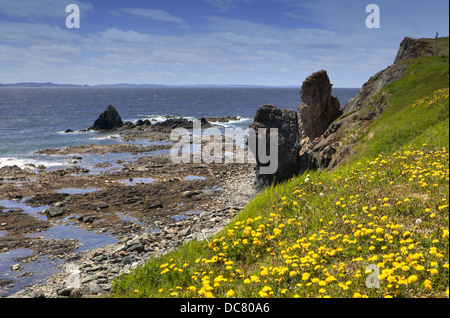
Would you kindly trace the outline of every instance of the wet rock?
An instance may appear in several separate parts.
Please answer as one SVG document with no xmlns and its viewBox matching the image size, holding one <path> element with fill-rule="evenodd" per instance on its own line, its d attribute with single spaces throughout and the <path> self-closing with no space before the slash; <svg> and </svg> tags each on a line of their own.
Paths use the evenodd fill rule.
<svg viewBox="0 0 450 318">
<path fill-rule="evenodd" d="M 47 194 L 38 194 L 35 196 L 26 200 L 25 201 L 26 204 L 32 206 L 47 206 L 52 205 L 58 202 L 64 201 L 65 198 L 69 196 L 69 194 L 61 193 L 49 193 Z"/>
<path fill-rule="evenodd" d="M 152 125 L 152 131 L 168 132 L 168 133 L 177 128 L 193 129 L 193 122 L 188 120 L 184 118 L 171 118 L 161 122 L 159 122 Z"/>
<path fill-rule="evenodd" d="M 120 127 L 121 132 L 122 131 L 125 130 L 129 130 L 135 128 L 136 126 L 131 122 L 127 122 L 123 124 L 124 125 Z"/>
<path fill-rule="evenodd" d="M 242 118 L 238 116 L 227 116 L 225 117 L 212 117 L 204 118 L 209 122 L 219 122 L 223 123 L 225 122 L 236 121 Z"/>
<path fill-rule="evenodd" d="M 95 219 L 95 216 L 81 216 L 77 219 L 80 221 L 86 223 L 93 223 Z"/>
<path fill-rule="evenodd" d="M 52 218 L 61 216 L 65 214 L 65 213 L 69 210 L 61 206 L 53 206 L 45 210 L 45 214 L 49 217 Z"/>
<path fill-rule="evenodd" d="M 103 202 L 98 202 L 100 203 L 93 203 L 92 205 L 93 209 L 99 210 L 108 208 L 109 206 L 109 205 Z"/>
<path fill-rule="evenodd" d="M 10 175 L 23 174 L 25 171 L 16 165 L 12 165 L 14 166 L 5 166 L 1 168 L 0 169 L 0 175 Z"/>
<path fill-rule="evenodd" d="M 119 128 L 123 126 L 123 122 L 119 114 L 115 108 L 113 107 L 115 106 L 110 105 L 99 117 L 89 129 L 103 131 L 113 130 Z"/>
<path fill-rule="evenodd" d="M 154 131 L 169 133 L 173 130 L 178 128 L 193 129 L 193 122 L 188 120 L 184 118 L 170 118 L 166 120 L 165 121 L 156 123 L 151 126 L 151 130 Z M 205 118 L 200 118 L 200 122 L 202 129 L 213 127 Z"/>
<path fill-rule="evenodd" d="M 150 121 L 151 120 L 146 119 L 148 120 L 138 120 L 135 125 L 136 126 L 138 127 L 143 126 L 150 126 L 152 125 Z"/>
</svg>

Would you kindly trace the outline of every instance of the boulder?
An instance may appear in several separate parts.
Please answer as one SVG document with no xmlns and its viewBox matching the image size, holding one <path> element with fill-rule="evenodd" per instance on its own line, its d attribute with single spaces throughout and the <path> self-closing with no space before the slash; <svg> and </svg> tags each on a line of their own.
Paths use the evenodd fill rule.
<svg viewBox="0 0 450 318">
<path fill-rule="evenodd" d="M 88 129 L 103 131 L 113 130 L 121 127 L 124 125 L 122 120 L 119 114 L 115 108 L 113 107 L 115 106 L 110 105 L 99 117 L 95 122 L 93 126 Z"/>
<path fill-rule="evenodd" d="M 272 184 L 276 184 L 286 180 L 297 174 L 300 166 L 299 153 L 300 149 L 297 112 L 293 110 L 280 109 L 273 105 L 263 105 L 258 109 L 253 122 L 250 128 L 254 130 L 257 137 L 259 128 L 278 128 L 278 163 L 276 172 L 272 174 L 262 174 L 260 169 L 262 165 L 259 160 L 256 149 L 252 149 L 256 162 L 256 189 L 260 190 Z M 270 148 L 269 130 L 266 139 L 266 153 L 268 153 Z"/>
<path fill-rule="evenodd" d="M 332 87 L 327 73 L 325 70 L 321 70 L 314 73 L 307 78 L 303 83 L 301 90 L 301 103 L 298 109 L 299 122 L 300 144 L 303 149 L 310 148 L 316 138 L 321 137 L 330 125 L 340 114 L 340 102 L 336 97 L 331 95 Z"/>
<path fill-rule="evenodd" d="M 56 217 L 57 217 L 64 215 L 69 210 L 61 206 L 52 206 L 45 210 L 47 216 L 51 218 Z"/>
</svg>

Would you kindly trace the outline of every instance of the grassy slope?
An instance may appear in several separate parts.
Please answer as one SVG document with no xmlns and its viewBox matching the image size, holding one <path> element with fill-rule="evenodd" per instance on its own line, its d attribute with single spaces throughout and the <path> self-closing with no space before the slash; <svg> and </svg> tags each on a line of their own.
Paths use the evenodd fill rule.
<svg viewBox="0 0 450 318">
<path fill-rule="evenodd" d="M 385 87 L 380 93 L 388 93 L 390 109 L 373 123 L 368 134 L 362 137 L 353 160 L 330 172 L 311 172 L 269 189 L 258 195 L 230 225 L 209 241 L 192 242 L 162 257 L 153 259 L 144 266 L 116 280 L 113 289 L 112 297 L 443 297 L 448 296 L 449 279 L 448 258 L 449 142 L 448 57 L 423 57 L 412 62 L 406 77 Z M 380 288 L 371 288 L 365 282 L 376 276 L 380 277 Z M 366 266 L 376 265 L 374 272 Z M 436 90 L 448 89 L 439 95 Z"/>
</svg>

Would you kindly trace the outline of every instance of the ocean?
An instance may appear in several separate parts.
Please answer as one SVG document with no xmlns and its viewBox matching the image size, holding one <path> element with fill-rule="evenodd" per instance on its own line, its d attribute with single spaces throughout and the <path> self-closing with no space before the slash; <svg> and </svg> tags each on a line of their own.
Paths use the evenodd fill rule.
<svg viewBox="0 0 450 318">
<path fill-rule="evenodd" d="M 246 128 L 252 121 L 259 106 L 266 104 L 273 104 L 281 108 L 297 110 L 300 100 L 300 88 L 283 88 L 201 87 L 109 88 L 84 87 L 62 88 L 24 88 L 2 87 L 0 91 L 0 167 L 12 165 L 23 167 L 29 163 L 37 165 L 44 164 L 48 169 L 61 167 L 63 159 L 52 156 L 35 155 L 34 152 L 41 149 L 60 148 L 93 144 L 98 145 L 123 142 L 118 138 L 112 138 L 118 133 L 78 132 L 91 126 L 108 105 L 114 105 L 125 122 L 149 119 L 155 121 L 162 121 L 166 115 L 192 119 L 206 117 L 240 116 L 240 120 L 228 123 L 229 126 L 238 126 Z M 342 106 L 351 98 L 357 95 L 358 89 L 346 88 L 335 88 L 332 93 L 339 98 Z M 77 133 L 63 133 L 68 129 L 72 129 Z"/>
</svg>

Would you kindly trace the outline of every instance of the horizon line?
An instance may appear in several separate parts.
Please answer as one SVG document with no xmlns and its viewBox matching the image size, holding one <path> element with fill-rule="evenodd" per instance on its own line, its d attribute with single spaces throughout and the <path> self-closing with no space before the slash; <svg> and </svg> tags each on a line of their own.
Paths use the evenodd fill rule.
<svg viewBox="0 0 450 318">
<path fill-rule="evenodd" d="M 18 82 L 16 83 L 0 83 L 0 87 L 42 87 L 56 87 L 60 86 L 65 87 L 121 87 L 129 86 L 134 87 L 258 87 L 281 88 L 301 88 L 301 85 L 294 85 L 290 84 L 280 85 L 253 84 L 147 84 L 120 83 L 110 84 L 70 84 L 47 82 Z M 338 88 L 359 89 L 361 87 L 333 87 Z"/>
</svg>

